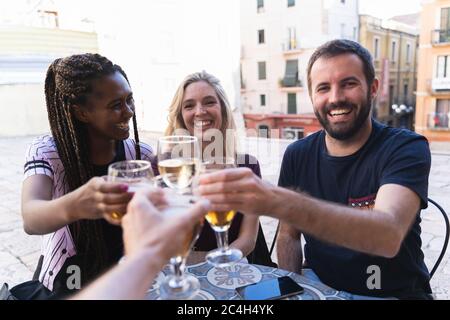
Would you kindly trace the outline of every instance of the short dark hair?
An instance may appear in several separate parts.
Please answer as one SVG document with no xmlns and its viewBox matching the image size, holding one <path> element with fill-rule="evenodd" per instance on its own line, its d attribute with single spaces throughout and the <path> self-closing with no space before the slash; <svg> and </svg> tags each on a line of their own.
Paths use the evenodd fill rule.
<svg viewBox="0 0 450 320">
<path fill-rule="evenodd" d="M 373 64 L 373 59 L 369 51 L 358 43 L 354 41 L 341 39 L 337 39 L 328 42 L 317 48 L 311 57 L 308 63 L 307 72 L 308 88 L 311 95 L 311 70 L 315 62 L 320 58 L 331 58 L 339 55 L 346 54 L 354 54 L 358 56 L 363 63 L 363 69 L 366 80 L 369 87 L 371 86 L 375 78 L 375 72 Z"/>
</svg>

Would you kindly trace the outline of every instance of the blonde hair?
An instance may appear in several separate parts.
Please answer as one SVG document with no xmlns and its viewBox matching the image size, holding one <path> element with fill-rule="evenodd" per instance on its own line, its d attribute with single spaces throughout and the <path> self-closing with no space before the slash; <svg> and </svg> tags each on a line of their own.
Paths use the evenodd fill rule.
<svg viewBox="0 0 450 320">
<path fill-rule="evenodd" d="M 224 137 L 227 148 L 231 145 L 231 141 L 226 142 L 227 130 L 233 130 L 234 134 L 236 131 L 236 126 L 231 109 L 229 101 L 223 88 L 218 79 L 205 71 L 198 72 L 188 75 L 180 84 L 173 98 L 169 108 L 168 125 L 165 131 L 166 136 L 174 134 L 176 130 L 182 129 L 187 130 L 186 126 L 182 117 L 182 104 L 184 95 L 187 87 L 193 83 L 203 81 L 210 85 L 214 90 L 220 102 L 222 119 L 222 125 L 220 129 Z M 236 141 L 232 141 L 235 149 L 237 146 Z"/>
<path fill-rule="evenodd" d="M 231 129 L 235 130 L 236 128 L 229 101 L 223 88 L 218 79 L 205 71 L 189 74 L 180 84 L 174 96 L 169 108 L 168 125 L 165 131 L 165 135 L 171 135 L 178 129 L 187 129 L 182 117 L 182 103 L 186 88 L 193 83 L 203 81 L 210 85 L 218 96 L 221 108 L 222 120 L 222 126 L 220 129 L 224 135 L 227 129 Z"/>
</svg>

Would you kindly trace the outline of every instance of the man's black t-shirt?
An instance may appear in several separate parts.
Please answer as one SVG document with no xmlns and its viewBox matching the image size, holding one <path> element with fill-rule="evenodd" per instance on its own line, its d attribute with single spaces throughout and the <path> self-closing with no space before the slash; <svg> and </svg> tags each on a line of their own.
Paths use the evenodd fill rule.
<svg viewBox="0 0 450 320">
<path fill-rule="evenodd" d="M 404 186 L 412 190 L 421 198 L 421 209 L 427 208 L 427 192 L 431 158 L 427 139 L 411 131 L 391 128 L 372 120 L 373 129 L 367 142 L 360 150 L 350 156 L 336 157 L 328 155 L 325 142 L 325 132 L 322 130 L 290 145 L 284 155 L 279 182 L 279 186 L 295 189 L 317 198 L 361 209 L 372 210 L 378 189 L 385 184 L 396 184 Z M 424 256 L 421 250 L 420 225 L 420 210 L 397 255 L 393 259 L 370 255 L 320 241 L 308 234 L 304 234 L 306 242 L 304 250 L 307 266 L 312 268 L 324 283 L 338 290 L 343 290 L 356 294 L 383 297 L 391 296 L 401 298 L 421 298 L 432 292 L 429 285 L 429 273 L 424 263 Z M 380 273 L 381 289 L 369 289 L 368 282 L 375 269 L 371 266 L 379 267 Z M 297 213 L 301 215 L 301 207 Z"/>
</svg>

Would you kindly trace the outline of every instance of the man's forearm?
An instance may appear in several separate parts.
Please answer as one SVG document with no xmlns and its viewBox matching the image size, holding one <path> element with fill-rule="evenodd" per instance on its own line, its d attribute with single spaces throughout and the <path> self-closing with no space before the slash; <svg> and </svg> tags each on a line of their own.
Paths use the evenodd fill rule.
<svg viewBox="0 0 450 320">
<path fill-rule="evenodd" d="M 351 208 L 338 204 L 312 198 L 303 194 L 280 188 L 276 188 L 274 203 L 281 203 L 284 205 L 276 205 L 273 211 L 277 218 L 323 241 L 328 242 L 354 250 L 376 255 L 388 257 L 395 256 L 403 237 L 396 227 L 396 220 L 389 214 L 375 210 L 369 211 L 365 211 Z"/>
</svg>

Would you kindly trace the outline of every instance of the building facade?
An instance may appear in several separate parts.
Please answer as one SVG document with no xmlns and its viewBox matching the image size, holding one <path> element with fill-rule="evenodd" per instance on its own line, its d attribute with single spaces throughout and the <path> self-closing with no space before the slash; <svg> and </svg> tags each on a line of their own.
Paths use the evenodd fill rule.
<svg viewBox="0 0 450 320">
<path fill-rule="evenodd" d="M 23 12 L 35 12 L 32 17 L 11 12 L 10 17 L 4 20 L 15 20 L 15 26 L 28 26 L 20 38 L 9 34 L 3 33 L 5 39 L 16 46 L 21 45 L 26 47 L 25 51 L 9 51 L 17 58 L 23 52 L 30 52 L 36 46 L 53 55 L 59 56 L 78 51 L 90 52 L 97 51 L 122 67 L 126 72 L 132 87 L 136 103 L 136 111 L 139 129 L 161 133 L 167 126 L 168 109 L 179 83 L 189 74 L 204 70 L 219 78 L 230 100 L 239 128 L 244 129 L 244 123 L 240 108 L 240 90 L 239 69 L 240 53 L 239 0 L 197 0 L 193 1 L 173 0 L 131 1 L 125 5 L 123 0 L 109 0 L 105 11 L 105 1 L 80 0 L 76 1 L 56 0 L 14 0 L 22 3 Z M 40 63 L 39 72 L 34 72 L 32 77 L 40 83 L 34 84 L 33 92 L 39 96 L 36 103 L 27 103 L 27 108 L 33 108 L 41 116 L 38 122 L 41 126 L 32 132 L 24 128 L 18 130 L 7 129 L 14 135 L 18 131 L 30 134 L 43 131 L 48 122 L 43 98 L 43 84 L 46 66 L 53 59 L 49 57 Z M 9 105 L 13 102 L 18 103 L 23 97 L 20 92 L 5 85 L 4 90 L 0 87 L 0 101 L 2 105 Z M 0 25 L 4 11 L 11 9 L 0 1 Z M 30 126 L 31 116 L 23 116 L 21 122 L 26 126 Z M 35 34 L 30 29 L 39 31 L 42 36 L 32 38 Z M 0 28 L 0 43 L 3 53 L 2 32 Z M 95 45 L 92 45 L 90 35 L 95 35 Z M 77 28 L 77 32 L 68 31 L 67 28 Z M 28 70 L 29 65 L 23 65 L 22 70 Z M 82 32 L 90 29 L 96 32 Z M 0 62 L 0 68 L 7 63 Z M 41 45 L 45 39 L 46 46 Z M 8 62 L 9 68 L 14 64 Z"/>
<path fill-rule="evenodd" d="M 204 70 L 216 76 L 221 82 L 230 101 L 238 127 L 244 129 L 243 119 L 240 113 L 240 89 L 239 70 L 240 48 L 239 8 L 241 0 L 198 0 L 194 1 L 174 0 L 133 1 L 124 7 L 122 0 L 109 0 L 108 5 L 110 11 L 121 16 L 121 23 L 117 23 L 116 15 L 106 15 L 100 10 L 96 20 L 100 51 L 124 68 L 128 74 L 134 93 L 139 128 L 148 131 L 163 132 L 167 125 L 168 108 L 179 84 L 189 74 Z"/>
<path fill-rule="evenodd" d="M 304 129 L 303 122 L 310 121 L 313 110 L 308 93 L 306 81 L 306 69 L 309 58 L 316 48 L 328 40 L 339 38 L 358 40 L 358 2 L 354 0 L 301 0 L 253 0 L 241 2 L 241 105 L 246 121 L 247 126 L 267 128 L 268 124 L 254 119 L 264 119 L 269 116 L 278 118 L 282 115 L 290 115 L 289 121 L 280 122 L 290 124 L 277 129 L 285 131 L 287 136 L 292 136 L 292 130 L 299 132 Z M 293 128 L 289 126 L 296 117 L 300 120 Z M 275 128 L 269 127 L 269 132 Z M 279 120 L 272 123 L 279 124 Z"/>
<path fill-rule="evenodd" d="M 421 15 L 420 43 L 418 73 L 417 103 L 416 118 L 416 131 L 426 136 L 429 140 L 440 141 L 450 141 L 450 124 L 449 120 L 450 114 L 450 0 L 428 0 L 422 2 L 423 8 Z"/>
<path fill-rule="evenodd" d="M 386 21 L 367 15 L 360 15 L 360 43 L 370 51 L 373 57 L 376 76 L 380 81 L 380 86 L 379 93 L 375 101 L 373 110 L 375 118 L 389 125 L 397 127 L 413 128 L 414 113 L 416 101 L 414 93 L 415 93 L 417 80 L 418 42 L 418 30 L 416 26 L 419 16 L 415 15 L 414 21 L 414 15 L 395 17 Z M 406 24 L 408 20 L 416 23 Z M 406 22 L 397 21 L 401 20 Z"/>
<path fill-rule="evenodd" d="M 54 59 L 72 54 L 88 52 L 95 53 L 99 51 L 96 32 L 63 29 L 64 21 L 60 19 L 58 8 L 53 1 L 23 1 L 22 11 L 12 12 L 8 15 L 1 15 L 0 20 L 0 104 L 4 113 L 0 121 L 0 136 L 34 135 L 49 132 L 49 128 L 44 93 L 44 82 L 47 69 Z"/>
</svg>

